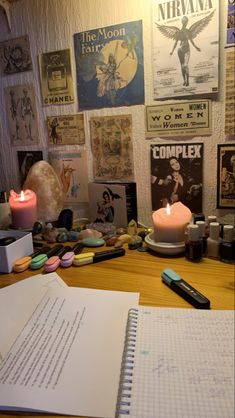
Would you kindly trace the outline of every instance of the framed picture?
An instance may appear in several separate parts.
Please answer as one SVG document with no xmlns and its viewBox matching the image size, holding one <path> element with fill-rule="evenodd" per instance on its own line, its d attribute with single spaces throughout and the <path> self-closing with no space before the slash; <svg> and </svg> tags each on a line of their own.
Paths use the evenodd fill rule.
<svg viewBox="0 0 235 418">
<path fill-rule="evenodd" d="M 217 154 L 217 208 L 234 208 L 235 204 L 235 144 L 219 144 Z"/>
</svg>

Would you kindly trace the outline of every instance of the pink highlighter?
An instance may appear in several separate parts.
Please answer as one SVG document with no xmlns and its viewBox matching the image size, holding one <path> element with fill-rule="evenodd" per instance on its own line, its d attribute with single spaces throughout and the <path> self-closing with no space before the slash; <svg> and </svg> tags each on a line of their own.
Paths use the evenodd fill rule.
<svg viewBox="0 0 235 418">
<path fill-rule="evenodd" d="M 71 248 L 71 251 L 66 252 L 61 258 L 60 263 L 61 267 L 65 267 L 63 268 L 69 267 L 72 265 L 73 261 L 75 255 L 81 253 L 81 252 L 84 247 L 84 245 L 80 242 L 76 244 Z"/>
<path fill-rule="evenodd" d="M 57 253 L 57 255 L 53 256 L 48 259 L 44 265 L 45 272 L 47 272 L 47 273 L 55 271 L 60 265 L 61 261 L 61 259 L 67 252 L 71 252 L 71 247 L 69 246 L 63 246 Z"/>
</svg>

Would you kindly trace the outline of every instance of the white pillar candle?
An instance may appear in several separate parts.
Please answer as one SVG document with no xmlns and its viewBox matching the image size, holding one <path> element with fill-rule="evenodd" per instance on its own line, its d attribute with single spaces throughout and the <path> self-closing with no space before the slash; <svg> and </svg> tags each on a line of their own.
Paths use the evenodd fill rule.
<svg viewBox="0 0 235 418">
<path fill-rule="evenodd" d="M 157 242 L 174 243 L 179 242 L 183 242 L 186 228 L 191 219 L 192 214 L 189 208 L 184 205 L 180 202 L 176 202 L 170 206 L 169 203 L 166 208 L 161 208 L 154 212 L 152 216 L 153 223 L 154 229 L 154 241 Z"/>
<path fill-rule="evenodd" d="M 26 189 L 28 190 L 22 191 L 19 195 L 13 190 L 10 191 L 9 204 L 10 204 L 12 219 L 12 226 L 19 229 L 32 229 L 33 225 L 37 219 L 37 202 L 36 195 L 32 190 Z"/>
</svg>

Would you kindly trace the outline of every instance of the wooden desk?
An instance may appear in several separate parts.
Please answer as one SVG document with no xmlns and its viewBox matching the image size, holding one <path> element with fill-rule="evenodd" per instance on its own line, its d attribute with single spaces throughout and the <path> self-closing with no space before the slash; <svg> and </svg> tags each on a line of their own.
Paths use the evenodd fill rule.
<svg viewBox="0 0 235 418">
<path fill-rule="evenodd" d="M 105 261 L 80 267 L 58 268 L 57 272 L 66 283 L 69 286 L 93 288 L 135 292 L 140 292 L 140 304 L 145 305 L 173 307 L 191 308 L 191 306 L 161 281 L 161 273 L 165 268 L 169 267 L 173 269 L 189 283 L 208 298 L 211 302 L 212 309 L 234 309 L 235 305 L 234 296 L 235 266 L 218 261 L 205 258 L 200 263 L 193 263 L 187 260 L 183 256 L 175 258 L 165 258 L 157 256 L 156 253 L 143 253 L 133 250 L 126 249 L 126 255 L 118 258 Z M 0 274 L 0 287 L 8 286 L 18 281 L 36 274 L 43 273 L 43 269 L 34 271 L 28 270 L 22 273 Z M 1 413 L 0 417 L 16 417 L 20 414 L 12 413 Z M 103 247 L 94 251 L 104 251 Z"/>
</svg>

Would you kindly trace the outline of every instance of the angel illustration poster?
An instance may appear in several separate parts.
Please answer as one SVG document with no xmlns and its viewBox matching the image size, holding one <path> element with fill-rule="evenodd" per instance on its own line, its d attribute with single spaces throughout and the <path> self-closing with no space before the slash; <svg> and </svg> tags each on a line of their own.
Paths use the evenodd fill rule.
<svg viewBox="0 0 235 418">
<path fill-rule="evenodd" d="M 154 88 L 154 100 L 176 97 L 200 95 L 203 94 L 216 94 L 218 91 L 218 65 L 219 43 L 219 7 L 218 0 L 153 0 L 153 66 Z"/>
<path fill-rule="evenodd" d="M 77 86 L 79 106 L 79 110 L 109 107 L 115 107 L 133 105 L 144 104 L 144 75 L 143 54 L 142 21 L 135 21 L 106 27 L 103 27 L 75 34 L 74 39 L 77 79 Z"/>
</svg>

